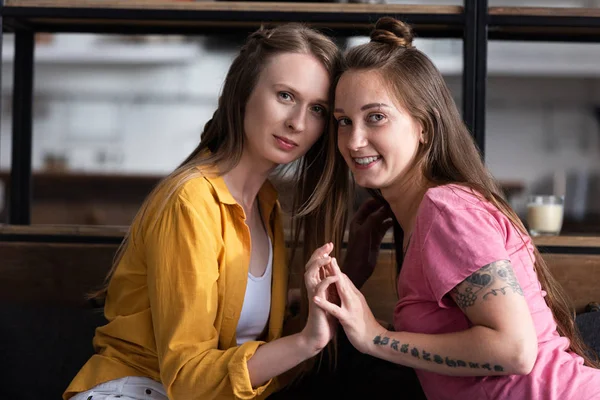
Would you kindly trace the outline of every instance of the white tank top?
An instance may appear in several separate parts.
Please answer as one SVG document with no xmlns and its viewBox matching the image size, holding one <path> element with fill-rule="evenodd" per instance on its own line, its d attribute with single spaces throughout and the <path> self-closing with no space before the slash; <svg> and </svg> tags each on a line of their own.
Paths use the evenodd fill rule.
<svg viewBox="0 0 600 400">
<path fill-rule="evenodd" d="M 271 241 L 269 237 L 269 252 L 268 263 L 264 274 L 260 277 L 255 277 L 249 271 L 245 296 L 241 312 L 236 331 L 237 344 L 240 345 L 248 341 L 256 340 L 263 332 L 267 324 L 269 319 L 271 300 L 272 274 L 273 252 Z"/>
</svg>

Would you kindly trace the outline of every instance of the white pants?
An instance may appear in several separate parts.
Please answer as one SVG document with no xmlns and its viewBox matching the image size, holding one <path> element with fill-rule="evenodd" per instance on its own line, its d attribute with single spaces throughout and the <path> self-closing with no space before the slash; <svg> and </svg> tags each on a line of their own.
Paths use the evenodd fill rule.
<svg viewBox="0 0 600 400">
<path fill-rule="evenodd" d="M 168 400 L 163 386 L 158 382 L 146 377 L 126 377 L 99 384 L 88 391 L 79 393 L 71 398 L 71 400 L 110 400 L 114 399 L 127 400 Z"/>
</svg>

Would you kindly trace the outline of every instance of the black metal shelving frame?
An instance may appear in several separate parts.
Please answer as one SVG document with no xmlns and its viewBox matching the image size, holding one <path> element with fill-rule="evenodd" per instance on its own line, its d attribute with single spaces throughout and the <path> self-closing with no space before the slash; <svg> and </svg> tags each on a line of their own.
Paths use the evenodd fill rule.
<svg viewBox="0 0 600 400">
<path fill-rule="evenodd" d="M 488 7 L 488 0 L 464 0 L 463 6 L 427 6 L 302 3 L 278 3 L 224 2 L 178 3 L 152 8 L 140 1 L 131 1 L 129 5 L 111 6 L 96 0 L 81 1 L 81 6 L 64 0 L 36 2 L 41 6 L 34 6 L 18 0 L 0 0 L 0 52 L 2 48 L 2 34 L 9 31 L 15 33 L 15 51 L 12 105 L 12 160 L 8 207 L 8 223 L 12 225 L 30 225 L 31 196 L 32 121 L 34 62 L 34 35 L 38 32 L 62 33 L 67 32 L 121 34 L 204 34 L 214 35 L 251 32 L 262 23 L 306 22 L 334 36 L 346 36 L 366 34 L 374 21 L 383 16 L 390 15 L 411 23 L 419 37 L 438 37 L 459 38 L 463 40 L 462 108 L 464 119 L 484 157 L 485 145 L 485 132 L 487 64 L 487 44 L 489 40 L 518 40 L 600 42 L 600 9 L 557 9 L 509 7 Z M 600 248 L 546 246 L 542 250 L 553 253 L 600 254 Z M 0 240 L 15 240 L 14 235 L 4 237 L 0 233 Z M 76 237 L 60 239 L 78 241 Z"/>
</svg>

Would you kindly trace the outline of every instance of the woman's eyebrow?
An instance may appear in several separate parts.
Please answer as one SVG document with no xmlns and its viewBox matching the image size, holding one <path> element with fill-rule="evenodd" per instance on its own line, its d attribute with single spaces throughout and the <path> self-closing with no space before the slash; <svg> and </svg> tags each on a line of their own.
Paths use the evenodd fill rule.
<svg viewBox="0 0 600 400">
<path fill-rule="evenodd" d="M 370 103 L 361 107 L 360 111 L 364 111 L 371 108 L 376 108 L 387 107 L 391 107 L 384 103 Z M 335 108 L 333 112 L 344 113 L 344 110 L 341 108 Z"/>
</svg>

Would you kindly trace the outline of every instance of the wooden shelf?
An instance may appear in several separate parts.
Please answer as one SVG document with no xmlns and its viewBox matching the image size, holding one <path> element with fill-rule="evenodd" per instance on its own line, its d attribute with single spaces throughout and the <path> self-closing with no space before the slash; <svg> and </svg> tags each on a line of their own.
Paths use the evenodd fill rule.
<svg viewBox="0 0 600 400">
<path fill-rule="evenodd" d="M 570 41 L 589 42 L 595 42 L 600 41 L 600 9 L 596 8 L 530 7 L 490 7 L 488 11 L 489 39 L 512 40 Z"/>
<path fill-rule="evenodd" d="M 21 28 L 50 32 L 159 33 L 177 33 L 188 34 L 249 32 L 257 28 L 261 23 L 274 24 L 294 21 L 307 23 L 318 28 L 327 28 L 328 33 L 348 36 L 367 34 L 376 18 L 388 15 L 398 17 L 412 24 L 419 37 L 463 37 L 464 10 L 462 6 L 390 4 L 353 4 L 331 3 L 195 1 L 144 0 L 5 0 L 2 10 L 5 30 L 10 31 Z M 600 8 L 518 7 L 489 7 L 488 12 L 489 38 L 503 40 L 600 41 Z"/>
<path fill-rule="evenodd" d="M 242 2 L 162 0 L 4 0 L 5 7 L 41 8 L 54 9 L 62 8 L 77 9 L 118 9 L 195 11 L 200 10 L 222 10 L 252 12 L 267 11 L 305 12 L 307 11 L 337 13 L 365 13 L 374 11 L 407 14 L 462 14 L 462 6 L 418 5 L 384 4 L 356 4 L 292 2 L 262 2 L 246 1 Z"/>
<path fill-rule="evenodd" d="M 83 236 L 122 237 L 127 231 L 127 227 L 123 226 L 94 226 L 72 225 L 12 225 L 0 224 L 0 235 L 41 235 L 72 236 Z"/>
<path fill-rule="evenodd" d="M 316 3 L 270 2 L 240 2 L 141 0 L 122 1 L 111 0 L 6 0 L 2 9 L 5 30 L 11 31 L 23 26 L 30 27 L 37 31 L 58 32 L 199 33 L 231 32 L 235 30 L 248 31 L 256 29 L 261 24 L 274 24 L 294 21 L 307 23 L 318 28 L 327 28 L 329 32 L 347 34 L 365 34 L 372 28 L 371 24 L 384 15 L 396 16 L 412 24 L 420 37 L 462 37 L 463 7 L 459 6 Z"/>
</svg>

